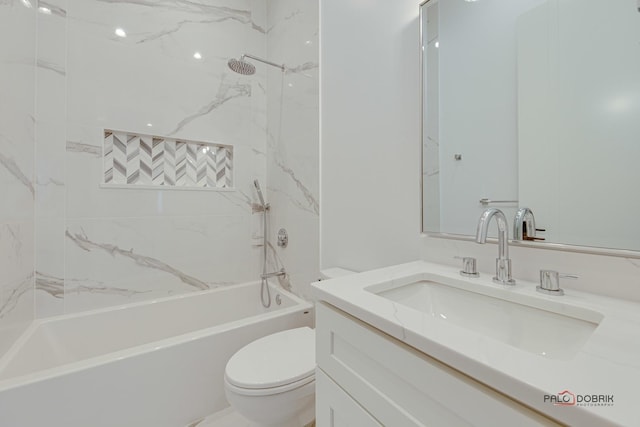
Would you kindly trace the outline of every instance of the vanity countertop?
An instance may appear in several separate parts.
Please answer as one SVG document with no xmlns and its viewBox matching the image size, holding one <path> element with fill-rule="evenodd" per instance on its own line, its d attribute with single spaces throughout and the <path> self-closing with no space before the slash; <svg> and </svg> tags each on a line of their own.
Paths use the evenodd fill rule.
<svg viewBox="0 0 640 427">
<path fill-rule="evenodd" d="M 490 275 L 485 274 L 478 278 L 462 278 L 457 268 L 420 261 L 394 266 L 315 283 L 313 287 L 316 298 L 332 305 L 434 358 L 522 403 L 559 421 L 571 425 L 638 425 L 638 406 L 640 402 L 640 304 L 571 290 L 561 297 L 549 296 L 536 292 L 536 282 L 518 281 L 516 285 L 507 287 L 493 283 Z M 600 318 L 599 324 L 581 347 L 568 358 L 553 358 L 525 350 L 448 321 L 446 317 L 418 310 L 375 294 L 370 289 L 407 285 L 409 280 L 430 280 L 433 276 L 456 282 L 461 289 L 501 299 L 533 302 L 539 310 L 552 306 L 554 312 L 570 316 L 581 311 L 596 312 Z M 559 406 L 545 400 L 545 395 L 556 395 L 567 390 L 584 401 L 575 405 Z M 595 395 L 601 395 L 599 404 L 585 403 Z M 548 330 L 549 334 L 559 334 L 567 332 Z"/>
</svg>

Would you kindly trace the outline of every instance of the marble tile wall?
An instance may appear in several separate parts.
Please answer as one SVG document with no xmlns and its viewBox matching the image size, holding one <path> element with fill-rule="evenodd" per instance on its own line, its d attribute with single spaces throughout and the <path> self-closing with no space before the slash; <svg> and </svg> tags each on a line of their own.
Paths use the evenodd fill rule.
<svg viewBox="0 0 640 427">
<path fill-rule="evenodd" d="M 165 1 L 115 0 L 9 0 L 0 3 L 0 40 L 20 40 L 6 45 L 0 54 L 0 89 L 0 183 L 9 202 L 0 206 L 0 353 L 35 317 L 45 317 L 254 280 L 261 270 L 260 225 L 252 182 L 256 178 L 267 185 L 267 196 L 273 207 L 270 214 L 270 268 L 286 267 L 290 274 L 282 284 L 307 297 L 309 283 L 318 277 L 318 5 L 316 1 L 266 0 Z M 234 146 L 233 191 L 181 191 L 105 188 L 101 156 L 105 128 Z M 286 73 L 258 64 L 255 76 L 241 76 L 227 69 L 227 59 L 249 53 L 287 64 Z M 280 227 L 288 228 L 291 238 L 288 249 L 276 248 L 275 235 Z"/>
<path fill-rule="evenodd" d="M 177 1 L 89 0 L 52 0 L 51 14 L 44 17 L 39 37 L 43 43 L 38 70 L 39 111 L 37 147 L 37 281 L 36 300 L 38 316 L 49 316 L 255 280 L 261 269 L 260 248 L 253 245 L 255 230 L 252 181 L 256 177 L 266 182 L 266 71 L 260 70 L 253 76 L 241 76 L 228 70 L 227 60 L 246 52 L 266 57 L 266 2 L 254 0 Z M 199 141 L 209 141 L 233 146 L 235 192 L 131 189 L 103 188 L 102 143 L 104 128 Z M 126 37 L 115 35 L 118 28 L 126 32 Z"/>
<path fill-rule="evenodd" d="M 35 123 L 36 15 L 34 1 L 0 1 L 0 186 L 2 197 L 0 205 L 0 356 L 4 353 L 27 326 L 34 316 L 33 290 L 34 286 L 34 233 L 35 229 L 34 208 L 35 189 L 34 178 Z"/>
<path fill-rule="evenodd" d="M 310 283 L 318 279 L 319 273 L 319 51 L 319 8 L 317 0 L 268 0 L 267 50 L 271 61 L 284 64 L 286 68 L 284 74 L 276 68 L 269 67 L 267 78 L 269 93 L 267 100 L 268 128 L 267 146 L 268 196 L 271 204 L 269 237 L 273 243 L 270 251 L 271 270 L 284 265 L 289 273 L 286 285 L 290 285 L 294 292 L 303 297 L 310 298 Z M 277 246 L 277 233 L 280 228 L 285 228 L 289 234 L 289 244 L 285 249 Z"/>
</svg>

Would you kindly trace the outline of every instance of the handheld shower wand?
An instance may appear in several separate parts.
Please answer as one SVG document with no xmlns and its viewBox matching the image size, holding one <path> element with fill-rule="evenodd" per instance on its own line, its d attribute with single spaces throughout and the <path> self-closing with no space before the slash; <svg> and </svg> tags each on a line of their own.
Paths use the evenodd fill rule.
<svg viewBox="0 0 640 427">
<path fill-rule="evenodd" d="M 271 303 L 271 298 L 267 279 L 271 277 L 284 276 L 287 274 L 284 268 L 283 268 L 276 272 L 268 273 L 267 268 L 268 235 L 267 225 L 268 227 L 267 217 L 267 213 L 270 207 L 270 205 L 266 202 L 260 186 L 259 182 L 256 178 L 253 182 L 255 188 L 260 202 L 262 206 L 263 224 L 263 267 L 261 277 L 261 299 L 262 305 L 266 308 L 270 307 Z"/>
<path fill-rule="evenodd" d="M 262 206 L 266 209 L 267 205 L 268 206 L 266 202 L 265 201 L 263 194 L 261 190 L 261 187 L 258 180 L 256 178 L 254 181 L 254 185 L 258 196 Z"/>
</svg>

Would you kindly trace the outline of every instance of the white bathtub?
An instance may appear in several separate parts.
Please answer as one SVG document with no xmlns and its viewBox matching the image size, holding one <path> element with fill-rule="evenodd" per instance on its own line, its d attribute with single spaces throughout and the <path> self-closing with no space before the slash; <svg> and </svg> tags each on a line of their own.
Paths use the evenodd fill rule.
<svg viewBox="0 0 640 427">
<path fill-rule="evenodd" d="M 233 353 L 252 340 L 277 331 L 303 326 L 313 326 L 312 305 L 279 288 L 271 285 L 272 307 L 264 310 L 260 302 L 260 283 L 256 282 L 129 305 L 62 316 L 36 321 L 0 361 L 0 427 L 183 427 L 193 421 L 222 409 L 228 405 L 224 396 L 223 380 L 224 366 Z M 275 298 L 279 293 L 282 303 L 278 305 Z"/>
</svg>

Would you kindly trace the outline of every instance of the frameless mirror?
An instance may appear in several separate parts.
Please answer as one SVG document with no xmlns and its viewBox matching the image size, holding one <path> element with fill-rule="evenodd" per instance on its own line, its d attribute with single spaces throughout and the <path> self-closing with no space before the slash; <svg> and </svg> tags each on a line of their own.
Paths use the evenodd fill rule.
<svg viewBox="0 0 640 427">
<path fill-rule="evenodd" d="M 481 212 L 488 207 L 501 208 L 512 223 L 519 208 L 529 207 L 534 213 L 538 230 L 536 237 L 552 243 L 640 251 L 640 192 L 636 187 L 640 182 L 640 17 L 637 0 L 429 0 L 421 5 L 421 25 L 423 82 L 423 231 L 432 234 L 474 235 Z"/>
</svg>

